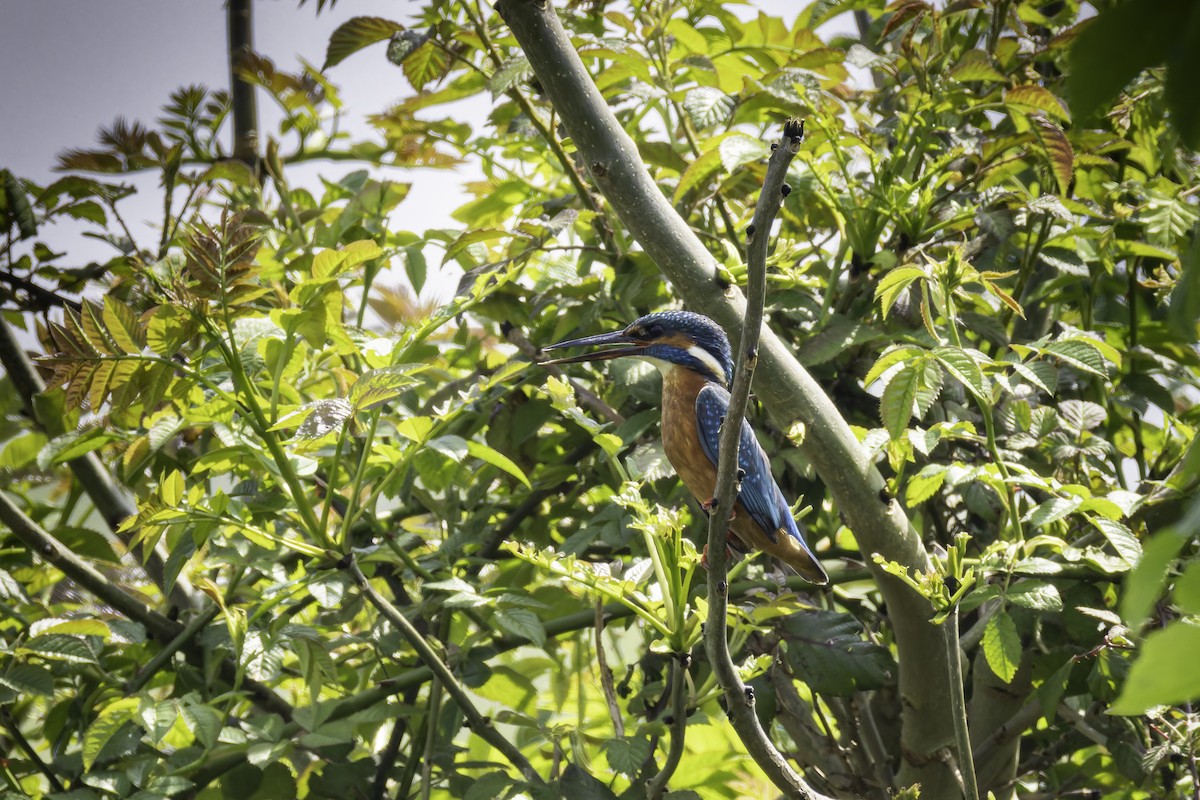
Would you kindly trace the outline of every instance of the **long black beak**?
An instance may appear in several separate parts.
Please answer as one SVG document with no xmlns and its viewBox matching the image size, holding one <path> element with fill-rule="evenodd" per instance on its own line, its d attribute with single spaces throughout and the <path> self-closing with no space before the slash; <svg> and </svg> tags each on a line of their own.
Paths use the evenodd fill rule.
<svg viewBox="0 0 1200 800">
<path fill-rule="evenodd" d="M 639 354 L 648 346 L 627 335 L 621 331 L 569 340 L 547 346 L 543 350 L 552 350 L 579 346 L 602 347 L 610 347 L 610 349 L 600 350 L 539 362 L 544 365 L 598 361 Z"/>
</svg>

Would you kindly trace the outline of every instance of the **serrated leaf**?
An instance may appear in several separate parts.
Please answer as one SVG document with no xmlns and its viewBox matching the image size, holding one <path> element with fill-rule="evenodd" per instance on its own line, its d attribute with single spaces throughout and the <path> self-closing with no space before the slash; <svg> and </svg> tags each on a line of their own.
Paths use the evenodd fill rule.
<svg viewBox="0 0 1200 800">
<path fill-rule="evenodd" d="M 217 743 L 222 725 L 222 717 L 217 711 L 205 705 L 190 701 L 182 703 L 181 710 L 181 715 L 187 728 L 197 740 L 205 747 L 212 747 Z"/>
<path fill-rule="evenodd" d="M 1003 596 L 1014 605 L 1039 611 L 1057 612 L 1063 609 L 1062 597 L 1055 586 L 1039 581 L 1018 581 L 1009 587 Z"/>
<path fill-rule="evenodd" d="M 949 372 L 981 403 L 990 404 L 991 392 L 991 383 L 983 373 L 975 359 L 970 352 L 953 346 L 943 346 L 935 348 L 932 352 L 945 369 Z"/>
<path fill-rule="evenodd" d="M 405 57 L 402 66 L 402 70 L 415 90 L 422 91 L 429 83 L 437 81 L 444 77 L 449 67 L 449 56 L 432 41 L 427 40 Z"/>
<path fill-rule="evenodd" d="M 1103 424 L 1107 418 L 1107 413 L 1103 407 L 1093 402 L 1074 399 L 1069 399 L 1061 402 L 1058 407 L 1060 417 L 1073 433 L 1079 433 L 1091 430 Z"/>
<path fill-rule="evenodd" d="M 878 380 L 890 369 L 897 364 L 921 356 L 925 351 L 920 348 L 912 346 L 898 347 L 890 349 L 881 354 L 864 378 L 863 387 L 869 387 Z"/>
<path fill-rule="evenodd" d="M 1023 522 L 1027 522 L 1035 527 L 1040 527 L 1056 521 L 1075 511 L 1083 502 L 1082 498 L 1075 496 L 1067 498 L 1053 497 L 1030 510 L 1023 518 Z"/>
<path fill-rule="evenodd" d="M 133 719 L 140 702 L 137 697 L 123 697 L 107 705 L 87 729 L 83 741 L 82 753 L 84 768 L 90 769 L 103 748 L 121 728 L 126 723 Z"/>
<path fill-rule="evenodd" d="M 7 214 L 16 225 L 21 239 L 31 238 L 37 234 L 36 217 L 29 202 L 24 188 L 16 177 L 7 169 L 2 169 L 0 173 L 3 182 Z"/>
<path fill-rule="evenodd" d="M 1006 79 L 992 64 L 991 56 L 983 50 L 968 50 L 958 58 L 955 64 L 948 73 L 951 78 L 961 82 L 970 82 L 974 81 L 987 82 L 1002 82 Z"/>
<path fill-rule="evenodd" d="M 867 640 L 860 623 L 850 615 L 824 610 L 812 610 L 783 617 L 777 627 L 789 646 L 783 654 L 797 676 L 802 675 L 814 692 L 846 697 L 858 692 L 881 688 L 894 678 L 896 665 L 887 648 Z"/>
<path fill-rule="evenodd" d="M 520 83 L 532 74 L 532 69 L 528 59 L 524 54 L 519 54 L 509 58 L 495 70 L 488 82 L 488 88 L 494 99 Z"/>
<path fill-rule="evenodd" d="M 533 611 L 523 608 L 505 608 L 496 610 L 494 618 L 499 628 L 512 636 L 530 641 L 539 646 L 544 646 L 546 636 L 544 627 L 541 621 Z"/>
<path fill-rule="evenodd" d="M 920 279 L 928 280 L 929 276 L 924 269 L 914 266 L 894 268 L 883 276 L 876 289 L 875 297 L 879 302 L 885 319 L 899 297 L 913 281 Z"/>
<path fill-rule="evenodd" d="M 296 438 L 300 440 L 308 440 L 317 439 L 329 433 L 340 426 L 355 413 L 354 407 L 345 400 L 339 398 L 312 402 L 303 407 L 302 411 L 306 411 L 307 415 L 297 431 Z"/>
<path fill-rule="evenodd" d="M 1044 247 L 1038 254 L 1038 259 L 1049 266 L 1064 274 L 1085 278 L 1090 276 L 1089 268 L 1077 251 L 1062 247 Z"/>
<path fill-rule="evenodd" d="M 368 371 L 359 376 L 349 390 L 348 399 L 356 412 L 372 408 L 396 398 L 406 389 L 421 382 L 415 375 L 428 367 L 424 364 L 403 364 Z"/>
<path fill-rule="evenodd" d="M 946 476 L 946 469 L 943 465 L 929 464 L 922 468 L 916 475 L 909 479 L 906 489 L 905 496 L 906 505 L 911 508 L 924 502 L 934 495 L 943 484 Z"/>
<path fill-rule="evenodd" d="M 165 358 L 172 358 L 191 337 L 196 334 L 197 326 L 194 317 L 187 309 L 176 305 L 162 305 L 154 309 L 147 328 L 146 342 L 155 353 Z"/>
<path fill-rule="evenodd" d="M 726 173 L 731 173 L 744 164 L 752 163 L 768 156 L 770 152 L 769 148 L 764 142 L 742 134 L 735 134 L 722 140 L 717 148 L 720 155 L 722 166 Z"/>
<path fill-rule="evenodd" d="M 1127 526 L 1115 520 L 1102 517 L 1092 517 L 1088 520 L 1101 532 L 1112 547 L 1130 568 L 1136 567 L 1143 555 L 1143 548 L 1136 536 Z"/>
<path fill-rule="evenodd" d="M 1065 195 L 1068 191 L 1073 177 L 1074 151 L 1065 133 L 1055 124 L 1041 115 L 1033 114 L 1031 118 L 1034 130 L 1057 184 L 1059 193 Z"/>
<path fill-rule="evenodd" d="M 987 663 L 995 675 L 1006 683 L 1010 683 L 1017 672 L 1021 659 L 1021 642 L 1014 622 L 1007 612 L 1001 609 L 988 620 L 982 638 L 982 645 Z"/>
<path fill-rule="evenodd" d="M 353 17 L 338 27 L 330 37 L 325 60 L 322 70 L 330 68 L 364 47 L 391 37 L 395 34 L 404 30 L 404 26 L 390 20 L 371 16 Z"/>
<path fill-rule="evenodd" d="M 126 354 L 140 353 L 145 345 L 145 331 L 136 312 L 130 307 L 111 296 L 105 296 L 102 313 L 103 321 L 113 342 Z"/>
<path fill-rule="evenodd" d="M 912 415 L 917 391 L 920 386 L 923 358 L 906 365 L 891 377 L 881 396 L 880 405 L 880 413 L 881 419 L 893 440 L 900 439 Z"/>
<path fill-rule="evenodd" d="M 610 768 L 620 773 L 630 777 L 636 776 L 651 753 L 653 748 L 650 741 L 644 737 L 616 737 L 607 741 L 603 745 Z"/>
<path fill-rule="evenodd" d="M 1051 353 L 1077 369 L 1103 378 L 1107 377 L 1107 372 L 1105 360 L 1099 348 L 1087 341 L 1078 339 L 1049 343 L 1042 352 Z"/>
<path fill-rule="evenodd" d="M 734 100 L 721 90 L 714 87 L 702 86 L 690 90 L 685 97 L 683 103 L 684 110 L 688 113 L 694 126 L 700 130 L 717 126 L 724 122 L 732 112 L 734 107 Z"/>
<path fill-rule="evenodd" d="M 1026 84 L 1007 89 L 1004 94 L 1004 102 L 1008 105 L 1016 107 L 1025 112 L 1034 111 L 1064 122 L 1070 122 L 1070 116 L 1063 103 L 1060 99 L 1048 90 L 1035 84 Z"/>
<path fill-rule="evenodd" d="M 4 687 L 14 692 L 16 697 L 32 695 L 53 696 L 54 692 L 54 682 L 52 674 L 47 670 L 35 665 L 18 663 L 7 666 L 4 670 L 0 670 L 0 687 Z M 10 702 L 15 697 L 5 698 L 0 692 L 0 702 Z"/>
</svg>

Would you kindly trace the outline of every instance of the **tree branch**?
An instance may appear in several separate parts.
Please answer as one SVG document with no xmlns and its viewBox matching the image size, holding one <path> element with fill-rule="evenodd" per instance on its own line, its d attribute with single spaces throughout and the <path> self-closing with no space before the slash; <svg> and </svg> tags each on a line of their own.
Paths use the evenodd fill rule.
<svg viewBox="0 0 1200 800">
<path fill-rule="evenodd" d="M 928 676 L 949 674 L 942 633 L 927 621 L 933 615 L 930 604 L 896 578 L 886 575 L 871 557 L 875 554 L 921 573 L 932 569 L 928 553 L 897 502 L 882 494 L 884 480 L 826 394 L 794 357 L 786 344 L 766 328 L 760 336 L 760 379 L 754 388 L 776 421 L 786 426 L 798 419 L 806 425 L 807 437 L 800 447 L 832 494 L 879 585 L 896 634 L 905 760 L 898 780 L 903 784 L 921 783 L 926 796 L 938 797 L 958 787 L 952 770 L 937 754 L 955 740 L 947 683 Z M 691 307 L 706 314 L 735 334 L 740 330 L 746 301 L 737 290 L 721 291 L 714 258 L 676 212 L 642 165 L 636 148 L 593 83 L 550 3 L 537 0 L 501 0 L 497 7 L 519 43 L 595 181 L 625 225 Z"/>
<path fill-rule="evenodd" d="M 15 536 L 42 559 L 61 570 L 70 580 L 122 614 L 129 619 L 141 624 L 154 639 L 169 646 L 185 631 L 184 626 L 148 607 L 139 599 L 115 584 L 31 520 L 10 500 L 7 494 L 0 492 L 0 522 L 7 526 Z M 231 686 L 241 685 L 260 707 L 287 720 L 293 717 L 293 708 L 271 690 L 259 682 L 238 675 L 237 668 L 229 658 L 220 660 L 219 673 L 221 680 Z M 183 651 L 190 661 L 205 666 L 195 650 L 185 647 Z"/>
<path fill-rule="evenodd" d="M 233 124 L 233 136 L 232 149 L 233 157 L 244 162 L 253 169 L 257 166 L 258 131 L 255 87 L 237 75 L 237 68 L 241 59 L 253 51 L 253 23 L 252 0 L 227 0 L 227 26 L 231 108 Z"/>
<path fill-rule="evenodd" d="M 739 441 L 754 370 L 758 359 L 758 347 L 766 297 L 766 259 L 771 227 L 781 205 L 785 180 L 789 164 L 799 148 L 804 126 L 796 120 L 789 120 L 768 164 L 764 185 L 747 238 L 748 299 L 742 337 L 738 347 L 730 401 L 720 432 L 717 482 L 714 494 L 716 508 L 709 520 L 708 547 L 708 612 L 704 637 L 708 656 L 723 691 L 730 720 L 749 753 L 776 786 L 788 796 L 807 800 L 818 796 L 787 763 L 764 731 L 755 711 L 753 692 L 743 684 L 729 653 L 726 623 L 728 610 L 727 547 L 729 524 L 736 497 Z"/>
<path fill-rule="evenodd" d="M 122 521 L 136 514 L 136 508 L 119 488 L 94 453 L 87 453 L 68 462 L 68 466 L 110 529 L 116 534 Z M 62 430 L 53 430 L 37 411 L 34 399 L 45 391 L 45 385 L 13 334 L 12 330 L 6 321 L 0 318 L 0 361 L 20 396 L 26 412 L 34 424 L 51 436 L 62 434 Z M 138 565 L 142 565 L 152 581 L 161 591 L 165 585 L 165 560 L 161 551 L 156 549 L 144 554 L 140 545 L 131 550 Z M 179 575 L 168 598 L 179 609 L 192 609 L 199 607 L 199 601 L 186 576 Z M 122 537 L 123 542 L 128 546 L 128 535 Z"/>
<path fill-rule="evenodd" d="M 462 711 L 472 731 L 506 757 L 530 783 L 541 784 L 542 780 L 526 757 L 493 726 L 490 720 L 479 711 L 462 685 L 442 660 L 406 617 L 372 587 L 355 560 L 351 559 L 349 565 L 352 576 L 366 597 L 376 608 L 405 638 Z"/>
</svg>

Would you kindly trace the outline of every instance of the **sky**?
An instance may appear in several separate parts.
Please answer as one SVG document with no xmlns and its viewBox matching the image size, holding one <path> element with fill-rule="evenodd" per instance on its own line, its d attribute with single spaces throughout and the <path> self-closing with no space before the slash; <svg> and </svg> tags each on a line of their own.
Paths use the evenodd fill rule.
<svg viewBox="0 0 1200 800">
<path fill-rule="evenodd" d="M 0 108 L 7 110 L 0 128 L 0 166 L 44 186 L 59 176 L 52 170 L 60 151 L 94 146 L 98 129 L 119 117 L 153 123 L 173 89 L 196 82 L 212 88 L 228 88 L 225 2 L 213 0 L 0 0 L 0 93 Z M 280 69 L 295 71 L 302 58 L 320 66 L 331 32 L 353 16 L 380 16 L 406 23 L 421 6 L 414 0 L 342 0 L 318 15 L 315 0 L 300 8 L 297 0 L 255 0 L 255 49 L 273 60 Z M 364 115 L 382 110 L 412 91 L 399 69 L 385 61 L 381 44 L 355 54 L 328 72 L 341 91 L 348 115 L 343 128 L 359 138 L 373 135 Z M 459 187 L 480 174 L 468 165 L 451 181 L 440 171 L 407 172 L 397 178 L 415 183 L 408 201 L 400 207 L 404 229 L 419 230 L 450 224 L 450 212 L 467 199 Z M 153 175 L 117 178 L 138 186 L 140 194 L 121 205 L 139 242 L 156 243 L 162 200 Z M 104 260 L 113 254 L 108 246 L 79 236 L 90 227 L 83 223 L 63 223 L 39 233 L 55 249 L 70 249 L 73 261 Z M 288 170 L 292 185 L 319 187 L 318 175 L 336 179 L 360 166 L 341 163 L 317 163 Z M 489 110 L 484 100 L 455 109 L 473 125 L 482 125 Z M 259 92 L 260 131 L 271 132 L 279 115 Z M 794 15 L 808 0 L 768 0 L 776 14 Z M 447 274 L 441 282 L 431 275 L 431 292 L 443 292 L 458 279 Z"/>
</svg>

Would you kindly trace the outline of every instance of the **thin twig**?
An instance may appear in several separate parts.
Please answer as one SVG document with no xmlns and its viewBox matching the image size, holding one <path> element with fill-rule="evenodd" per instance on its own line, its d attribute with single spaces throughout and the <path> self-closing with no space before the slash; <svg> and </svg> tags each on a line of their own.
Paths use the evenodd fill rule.
<svg viewBox="0 0 1200 800">
<path fill-rule="evenodd" d="M 737 348 L 736 366 L 729 404 L 720 434 L 717 486 L 714 492 L 716 510 L 710 518 L 708 541 L 708 593 L 709 607 L 704 639 L 709 659 L 724 693 L 730 720 L 748 752 L 769 778 L 786 796 L 808 800 L 818 796 L 789 765 L 767 736 L 755 712 L 753 693 L 742 682 L 729 652 L 726 624 L 728 599 L 726 543 L 735 496 L 739 440 L 758 354 L 758 345 L 764 313 L 766 290 L 766 260 L 771 227 L 782 203 L 787 169 L 798 150 L 803 132 L 802 123 L 790 119 L 768 163 L 764 184 L 747 238 L 747 302 L 742 339 Z"/>
<path fill-rule="evenodd" d="M 669 781 L 677 769 L 684 751 L 687 722 L 687 696 L 686 687 L 688 675 L 687 667 L 690 657 L 685 653 L 674 655 L 671 679 L 671 691 L 669 708 L 671 716 L 670 722 L 671 734 L 667 756 L 662 768 L 647 784 L 646 793 L 648 800 L 659 800 L 667 789 Z"/>
<path fill-rule="evenodd" d="M 355 560 L 351 557 L 348 565 L 352 575 L 365 596 L 400 633 L 416 651 L 420 659 L 441 682 L 447 692 L 462 711 L 471 730 L 506 757 L 512 765 L 518 769 L 528 782 L 541 784 L 542 780 L 526 757 L 492 725 L 491 721 L 480 712 L 462 685 L 421 634 L 403 614 L 372 587 Z"/>
<path fill-rule="evenodd" d="M 958 766 L 963 781 L 966 800 L 979 800 L 979 794 L 967 718 L 967 710 L 961 665 L 962 655 L 960 650 L 958 625 L 959 621 L 958 607 L 956 605 L 942 625 L 949 668 L 949 686 L 953 713 Z"/>
<path fill-rule="evenodd" d="M 595 636 L 596 664 L 609 713 L 616 737 L 623 738 L 625 734 L 623 718 L 618 704 L 611 671 L 608 666 L 603 644 L 603 634 L 605 618 L 604 611 L 604 604 L 598 599 L 595 606 L 595 624 L 594 628 Z"/>
<path fill-rule="evenodd" d="M 9 710 L 6 708 L 0 711 L 0 721 L 14 740 L 27 757 L 47 779 L 53 789 L 57 792 L 64 792 L 64 787 L 53 770 L 41 758 L 36 750 L 19 729 L 18 723 Z"/>
</svg>

